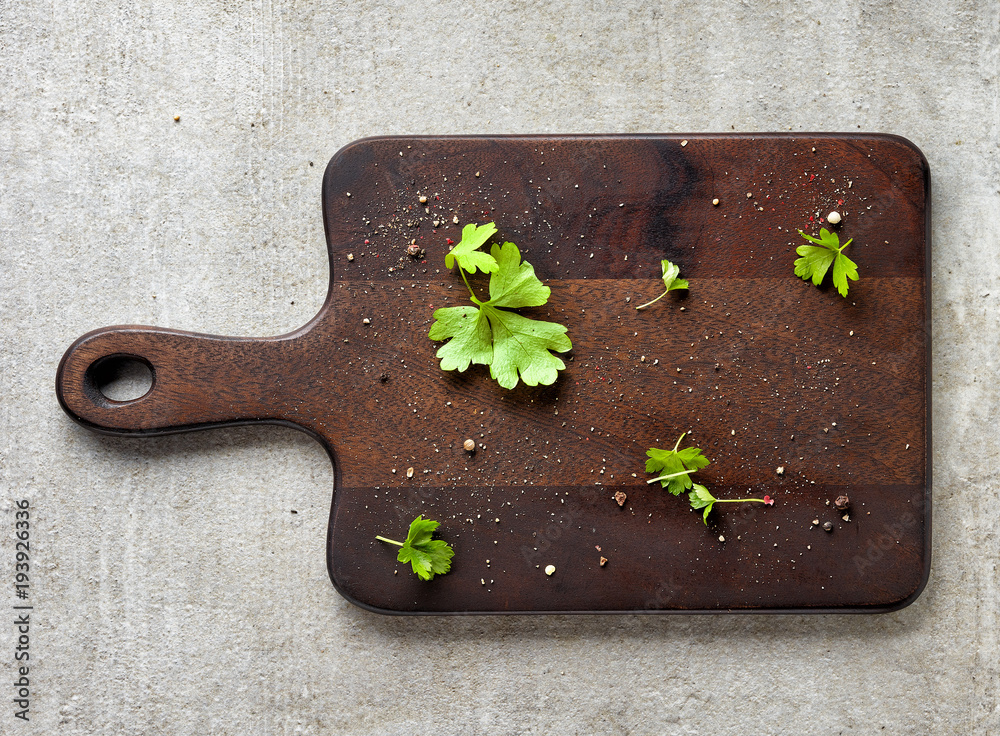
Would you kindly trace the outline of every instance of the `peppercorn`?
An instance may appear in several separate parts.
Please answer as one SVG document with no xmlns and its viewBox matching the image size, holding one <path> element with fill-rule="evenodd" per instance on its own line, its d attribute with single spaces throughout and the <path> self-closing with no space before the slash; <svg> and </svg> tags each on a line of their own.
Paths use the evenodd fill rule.
<svg viewBox="0 0 1000 736">
<path fill-rule="evenodd" d="M 834 527 L 833 523 L 829 521 L 827 521 L 823 523 L 822 528 L 828 533 L 833 531 Z"/>
<path fill-rule="evenodd" d="M 470 453 L 475 452 L 476 448 L 476 444 L 474 440 L 470 439 L 466 439 L 463 444 L 464 450 Z"/>
<path fill-rule="evenodd" d="M 850 501 L 848 495 L 840 495 L 835 499 L 834 504 L 835 508 L 839 511 L 847 511 L 850 507 Z"/>
</svg>

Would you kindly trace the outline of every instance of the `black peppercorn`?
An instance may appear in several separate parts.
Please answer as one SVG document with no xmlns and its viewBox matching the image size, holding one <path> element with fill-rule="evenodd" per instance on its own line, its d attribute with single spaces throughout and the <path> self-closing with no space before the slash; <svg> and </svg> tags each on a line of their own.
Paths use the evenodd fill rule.
<svg viewBox="0 0 1000 736">
<path fill-rule="evenodd" d="M 850 501 L 848 495 L 840 495 L 835 499 L 834 504 L 835 508 L 840 511 L 845 511 L 849 509 L 850 505 Z"/>
<path fill-rule="evenodd" d="M 827 521 L 822 524 L 822 528 L 828 533 L 833 531 L 834 527 L 833 523 L 829 521 Z"/>
</svg>

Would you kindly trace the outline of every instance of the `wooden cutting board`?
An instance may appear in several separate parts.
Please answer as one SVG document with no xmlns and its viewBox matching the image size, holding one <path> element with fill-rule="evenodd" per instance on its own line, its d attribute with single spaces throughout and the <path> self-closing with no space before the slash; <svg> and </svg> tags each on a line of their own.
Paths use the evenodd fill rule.
<svg viewBox="0 0 1000 736">
<path fill-rule="evenodd" d="M 99 432 L 145 436 L 259 421 L 291 425 L 311 433 L 328 449 L 336 471 L 326 553 L 332 582 L 347 599 L 375 611 L 405 613 L 713 611 L 887 611 L 914 601 L 926 581 L 930 564 L 929 285 L 929 170 L 921 152 L 901 137 L 865 134 L 696 135 L 370 138 L 349 144 L 330 161 L 323 184 L 323 209 L 331 267 L 329 296 L 314 320 L 287 336 L 255 339 L 216 337 L 150 327 L 120 326 L 90 332 L 71 345 L 58 368 L 57 396 L 71 418 Z M 441 372 L 428 333 L 434 309 L 467 302 L 463 281 L 443 263 L 463 224 L 492 222 L 500 229 L 495 241 L 514 241 L 552 292 L 548 305 L 522 312 L 566 324 L 574 346 L 554 386 L 502 390 L 479 365 L 462 374 Z M 683 431 L 713 462 L 696 476 L 718 497 L 773 496 L 776 504 L 720 504 L 707 527 L 685 501 L 645 482 L 644 461 L 648 447 L 670 448 Z M 815 234 L 831 209 L 843 213 L 840 231 L 862 276 L 845 298 L 793 275 L 798 228 Z M 376 534 L 402 539 L 417 513 L 441 521 L 439 533 L 456 551 L 451 574 L 420 582 Z M 154 386 L 138 400 L 117 403 L 102 396 L 94 376 L 103 360 L 135 355 L 153 368 Z M 642 312 L 633 308 L 661 293 L 660 264 L 667 257 L 691 283 Z M 852 499 L 848 520 L 832 506 L 840 493 Z M 480 445 L 473 455 L 462 449 L 467 437 Z M 412 243 L 426 252 L 415 259 L 406 253 Z M 628 495 L 622 508 L 612 498 L 618 490 Z"/>
</svg>

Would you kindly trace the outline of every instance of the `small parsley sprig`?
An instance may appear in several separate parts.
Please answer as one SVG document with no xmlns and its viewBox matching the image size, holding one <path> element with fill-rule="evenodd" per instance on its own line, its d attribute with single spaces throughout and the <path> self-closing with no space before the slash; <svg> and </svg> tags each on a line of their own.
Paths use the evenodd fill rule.
<svg viewBox="0 0 1000 736">
<path fill-rule="evenodd" d="M 400 542 L 380 536 L 375 536 L 377 540 L 401 547 L 396 558 L 399 562 L 410 563 L 414 573 L 422 580 L 430 580 L 436 575 L 442 575 L 449 572 L 454 551 L 452 547 L 442 540 L 432 539 L 433 532 L 439 527 L 439 522 L 423 518 L 419 514 L 411 523 L 406 541 Z"/>
<path fill-rule="evenodd" d="M 474 306 L 469 305 L 437 309 L 433 314 L 435 321 L 428 334 L 430 340 L 448 340 L 436 353 L 442 369 L 464 371 L 472 364 L 488 365 L 492 377 L 504 388 L 513 389 L 520 380 L 529 386 L 553 384 L 565 364 L 550 351 L 564 352 L 573 348 L 565 326 L 553 322 L 531 319 L 507 310 L 519 308 L 545 305 L 552 291 L 538 279 L 531 264 L 522 261 L 517 246 L 510 242 L 492 246 L 489 255 L 478 250 L 497 230 L 494 222 L 482 226 L 466 225 L 460 242 L 446 255 L 445 264 L 449 269 L 457 264 Z M 474 274 L 477 270 L 490 274 L 489 300 L 479 301 L 465 274 Z"/>
<path fill-rule="evenodd" d="M 687 491 L 691 507 L 695 509 L 704 509 L 703 520 L 706 526 L 709 514 L 716 503 L 760 502 L 766 505 L 773 505 L 773 499 L 766 494 L 763 499 L 752 498 L 740 499 L 719 499 L 714 497 L 703 484 L 693 483 L 690 474 L 711 464 L 700 449 L 691 447 L 680 450 L 680 444 L 686 433 L 682 433 L 672 450 L 650 448 L 647 452 L 646 472 L 659 474 L 646 482 L 650 484 L 658 482 L 671 493 L 677 497 Z"/>
<path fill-rule="evenodd" d="M 769 495 L 765 495 L 762 499 L 754 498 L 726 499 L 720 499 L 716 498 L 709 492 L 705 486 L 698 484 L 693 484 L 692 490 L 689 494 L 689 500 L 692 508 L 697 510 L 704 508 L 703 520 L 706 527 L 709 514 L 716 503 L 731 503 L 758 502 L 767 505 L 773 505 L 774 501 Z"/>
<path fill-rule="evenodd" d="M 679 272 L 679 266 L 672 264 L 668 259 L 661 260 L 662 279 L 664 283 L 665 291 L 661 295 L 650 301 L 642 305 L 636 307 L 637 311 L 645 308 L 660 300 L 672 290 L 685 289 L 689 289 L 689 282 L 684 279 L 678 278 Z"/>
<path fill-rule="evenodd" d="M 810 236 L 799 230 L 801 237 L 817 245 L 802 245 L 797 247 L 796 252 L 800 257 L 794 261 L 795 275 L 818 286 L 829 269 L 833 264 L 832 279 L 833 283 L 842 297 L 846 297 L 848 292 L 848 279 L 857 281 L 859 277 L 856 264 L 842 252 L 854 239 L 849 239 L 841 246 L 838 234 L 821 227 L 819 239 Z"/>
</svg>

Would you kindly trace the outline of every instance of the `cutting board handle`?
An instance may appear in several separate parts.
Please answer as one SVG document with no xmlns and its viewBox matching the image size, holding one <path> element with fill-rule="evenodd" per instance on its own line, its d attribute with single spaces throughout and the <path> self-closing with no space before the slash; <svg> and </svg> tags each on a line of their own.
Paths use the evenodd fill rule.
<svg viewBox="0 0 1000 736">
<path fill-rule="evenodd" d="M 275 367 L 287 365 L 293 336 L 260 339 L 223 337 L 143 326 L 117 326 L 99 329 L 82 336 L 67 349 L 57 370 L 56 391 L 60 404 L 71 418 L 93 430 L 112 434 L 151 435 L 185 431 L 215 426 L 265 421 L 283 421 L 285 401 L 282 377 L 275 374 Z M 113 400 L 102 393 L 101 376 L 112 362 L 132 359 L 144 363 L 150 370 L 153 384 L 143 396 L 126 401 Z"/>
</svg>

